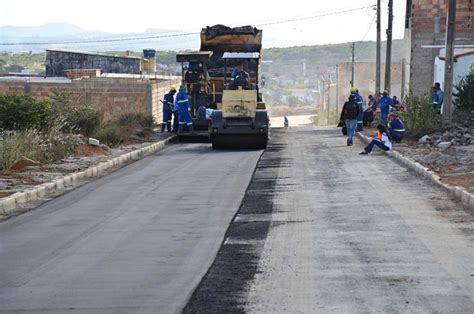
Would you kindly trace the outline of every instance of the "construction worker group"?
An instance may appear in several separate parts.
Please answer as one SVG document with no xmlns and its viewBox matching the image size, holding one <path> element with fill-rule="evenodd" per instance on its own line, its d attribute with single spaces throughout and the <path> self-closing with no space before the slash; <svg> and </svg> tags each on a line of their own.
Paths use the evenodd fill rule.
<svg viewBox="0 0 474 314">
<path fill-rule="evenodd" d="M 161 132 L 165 131 L 179 133 L 183 131 L 186 125 L 188 132 L 193 132 L 193 124 L 190 112 L 189 111 L 189 102 L 186 89 L 186 85 L 182 84 L 180 87 L 175 100 L 174 97 L 177 91 L 175 87 L 171 87 L 168 93 L 164 95 L 163 106 L 163 119 L 161 128 Z"/>
<path fill-rule="evenodd" d="M 384 90 L 381 96 L 377 97 L 369 96 L 368 108 L 364 109 L 363 100 L 357 88 L 352 87 L 348 100 L 344 105 L 341 114 L 339 126 L 343 126 L 343 134 L 347 135 L 347 145 L 350 146 L 353 144 L 353 139 L 354 133 L 362 131 L 364 126 L 370 126 L 370 123 L 374 121 L 374 112 L 380 112 L 379 120 L 380 122 L 377 126 L 377 137 L 374 137 L 370 143 L 361 154 L 366 154 L 370 153 L 373 147 L 377 146 L 383 150 L 389 150 L 392 146 L 391 141 L 400 142 L 405 134 L 405 127 L 399 113 L 402 109 L 396 96 L 390 97 L 388 91 Z"/>
</svg>

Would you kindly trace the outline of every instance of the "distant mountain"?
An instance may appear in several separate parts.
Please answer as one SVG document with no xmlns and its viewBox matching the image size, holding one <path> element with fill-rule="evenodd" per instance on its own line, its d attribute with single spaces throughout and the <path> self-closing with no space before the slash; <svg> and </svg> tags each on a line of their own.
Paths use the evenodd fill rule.
<svg viewBox="0 0 474 314">
<path fill-rule="evenodd" d="M 6 26 L 0 27 L 0 37 L 3 41 L 4 38 L 21 38 L 42 37 L 40 38 L 49 37 L 53 38 L 57 37 L 72 36 L 70 35 L 76 36 L 81 35 L 89 32 L 79 27 L 71 24 L 65 23 L 50 23 L 45 25 L 37 26 Z"/>
<path fill-rule="evenodd" d="M 158 50 L 179 49 L 197 49 L 199 46 L 199 36 L 173 37 L 165 37 L 159 38 L 160 34 L 164 35 L 186 33 L 182 31 L 178 30 L 151 28 L 142 33 L 111 33 L 89 30 L 84 29 L 69 23 L 50 23 L 39 26 L 4 26 L 0 27 L 0 43 L 4 43 L 0 47 L 0 51 L 15 52 L 26 50 L 36 52 L 40 52 L 46 49 L 56 49 L 90 51 L 133 50 L 139 51 L 144 48 L 154 48 Z M 157 38 L 144 39 L 128 41 L 107 41 L 107 39 L 118 39 L 122 38 L 151 36 L 156 34 Z M 65 44 L 64 41 L 71 42 L 82 41 L 85 40 L 96 40 L 99 42 L 87 43 L 73 43 Z M 15 43 L 16 45 L 5 45 L 5 43 Z M 21 43 L 29 43 L 25 45 L 17 45 Z M 46 44 L 36 44 L 38 43 L 48 43 Z"/>
</svg>

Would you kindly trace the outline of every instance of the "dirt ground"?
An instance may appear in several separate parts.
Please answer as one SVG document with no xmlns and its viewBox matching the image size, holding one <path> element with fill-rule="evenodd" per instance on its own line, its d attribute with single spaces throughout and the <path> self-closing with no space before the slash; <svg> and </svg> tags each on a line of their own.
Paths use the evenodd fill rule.
<svg viewBox="0 0 474 314">
<path fill-rule="evenodd" d="M 392 149 L 428 168 L 440 176 L 441 181 L 453 186 L 459 186 L 464 188 L 471 193 L 474 193 L 474 145 L 462 146 L 453 145 L 446 149 L 443 149 L 435 145 L 420 144 L 417 140 L 409 139 L 405 139 L 400 143 L 395 143 Z M 363 134 L 370 137 L 374 135 L 375 129 L 365 128 Z"/>
</svg>

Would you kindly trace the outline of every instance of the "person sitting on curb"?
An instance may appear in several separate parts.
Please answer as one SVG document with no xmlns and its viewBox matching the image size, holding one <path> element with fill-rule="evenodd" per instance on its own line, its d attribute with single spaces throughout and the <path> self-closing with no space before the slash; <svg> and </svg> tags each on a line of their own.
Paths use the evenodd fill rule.
<svg viewBox="0 0 474 314">
<path fill-rule="evenodd" d="M 360 154 L 361 155 L 365 155 L 370 154 L 374 146 L 377 146 L 384 151 L 388 151 L 392 148 L 392 144 L 390 140 L 390 137 L 389 132 L 384 124 L 378 124 L 377 127 L 377 133 L 375 138 L 372 138 L 371 142 L 368 144 Z"/>
<path fill-rule="evenodd" d="M 405 131 L 405 126 L 403 122 L 399 116 L 395 113 L 391 112 L 388 117 L 388 122 L 387 127 L 391 137 L 393 141 L 399 143 L 403 138 Z"/>
<path fill-rule="evenodd" d="M 387 118 L 391 107 L 393 103 L 393 101 L 391 97 L 389 97 L 389 94 L 387 90 L 383 90 L 382 97 L 379 101 L 380 115 L 380 122 L 385 125 L 386 125 L 387 121 Z"/>
</svg>

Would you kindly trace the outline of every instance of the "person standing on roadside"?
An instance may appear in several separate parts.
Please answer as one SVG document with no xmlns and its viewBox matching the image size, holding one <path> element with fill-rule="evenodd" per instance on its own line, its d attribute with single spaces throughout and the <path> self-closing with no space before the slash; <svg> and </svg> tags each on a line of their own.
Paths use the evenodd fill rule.
<svg viewBox="0 0 474 314">
<path fill-rule="evenodd" d="M 393 102 L 392 98 L 389 97 L 389 94 L 387 90 L 383 90 L 382 97 L 379 101 L 380 113 L 380 122 L 386 126 L 387 122 L 388 115 L 390 111 L 390 107 L 392 106 Z"/>
<path fill-rule="evenodd" d="M 163 121 L 161 127 L 161 132 L 164 132 L 166 128 L 168 132 L 171 132 L 171 128 L 172 116 L 174 101 L 174 96 L 176 92 L 176 88 L 175 87 L 171 87 L 168 93 L 164 95 L 164 99 L 162 102 L 163 107 L 162 110 Z"/>
<path fill-rule="evenodd" d="M 347 133 L 348 137 L 347 142 L 347 146 L 351 146 L 353 143 L 353 136 L 355 132 L 357 125 L 357 118 L 359 114 L 359 110 L 355 98 L 355 97 L 352 93 L 349 97 L 348 101 L 344 103 L 341 114 L 340 119 L 342 121 L 344 121 L 347 129 Z"/>
<path fill-rule="evenodd" d="M 178 134 L 182 132 L 184 129 L 184 125 L 187 125 L 188 129 L 189 132 L 193 132 L 193 123 L 192 118 L 189 111 L 189 101 L 186 90 L 186 85 L 182 84 L 179 89 L 179 91 L 176 97 L 176 101 L 178 109 L 178 115 L 179 119 L 178 126 Z"/>
<path fill-rule="evenodd" d="M 436 82 L 433 89 L 434 89 L 434 93 L 433 98 L 434 98 L 433 103 L 434 107 L 438 110 L 438 113 L 442 114 L 443 108 L 444 93 L 441 89 L 440 84 L 439 82 Z"/>
</svg>

